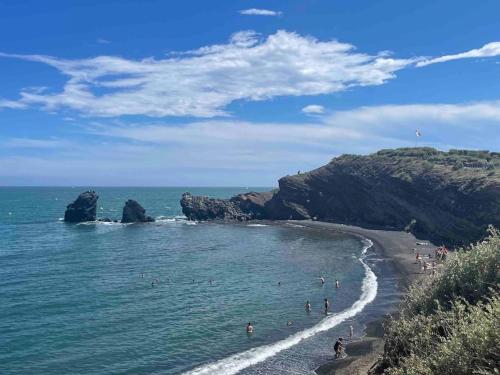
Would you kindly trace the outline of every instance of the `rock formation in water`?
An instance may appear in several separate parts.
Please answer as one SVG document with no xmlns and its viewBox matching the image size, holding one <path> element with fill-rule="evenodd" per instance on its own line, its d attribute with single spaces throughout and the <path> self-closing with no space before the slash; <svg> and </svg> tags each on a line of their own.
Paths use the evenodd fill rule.
<svg viewBox="0 0 500 375">
<path fill-rule="evenodd" d="M 146 212 L 144 208 L 135 200 L 130 199 L 127 200 L 123 209 L 122 219 L 121 221 L 122 223 L 145 222 L 153 222 L 155 221 L 151 216 L 146 216 Z"/>
<path fill-rule="evenodd" d="M 98 195 L 93 191 L 87 191 L 80 194 L 75 201 L 67 206 L 64 217 L 64 222 L 76 223 L 96 220 L 96 214 Z"/>
<path fill-rule="evenodd" d="M 313 219 L 368 227 L 410 231 L 417 236 L 450 245 L 468 244 L 483 237 L 488 224 L 500 227 L 500 153 L 481 151 L 453 150 L 443 152 L 430 148 L 406 148 L 408 149 L 385 150 L 366 156 L 344 155 L 332 160 L 329 164 L 309 172 L 280 178 L 279 189 L 274 192 L 241 194 L 227 200 L 195 196 L 185 193 L 181 200 L 182 212 L 191 220 L 234 220 L 271 219 L 275 220 L 292 219 Z"/>
</svg>

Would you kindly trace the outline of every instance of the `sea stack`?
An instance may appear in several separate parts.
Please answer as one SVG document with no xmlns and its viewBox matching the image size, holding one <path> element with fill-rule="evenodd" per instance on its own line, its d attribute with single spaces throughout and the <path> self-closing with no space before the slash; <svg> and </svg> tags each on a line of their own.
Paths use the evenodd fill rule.
<svg viewBox="0 0 500 375">
<path fill-rule="evenodd" d="M 127 200 L 123 209 L 122 219 L 121 222 L 123 223 L 146 222 L 153 222 L 155 221 L 151 216 L 146 216 L 146 212 L 144 208 L 135 200 L 130 199 Z"/>
<path fill-rule="evenodd" d="M 80 194 L 74 202 L 68 205 L 65 212 L 64 221 L 72 223 L 77 223 L 96 220 L 96 212 L 98 196 L 95 191 L 87 191 Z"/>
</svg>

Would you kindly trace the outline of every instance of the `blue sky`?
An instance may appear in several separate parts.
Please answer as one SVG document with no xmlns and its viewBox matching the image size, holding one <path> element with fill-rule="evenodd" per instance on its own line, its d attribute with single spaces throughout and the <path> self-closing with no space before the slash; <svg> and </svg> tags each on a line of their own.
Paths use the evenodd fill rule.
<svg viewBox="0 0 500 375">
<path fill-rule="evenodd" d="M 341 153 L 370 153 L 382 148 L 415 146 L 415 130 L 422 132 L 418 144 L 444 149 L 457 148 L 500 150 L 500 1 L 340 1 L 336 0 L 282 1 L 22 1 L 1 0 L 0 5 L 0 185 L 272 186 L 280 176 L 320 166 Z"/>
</svg>

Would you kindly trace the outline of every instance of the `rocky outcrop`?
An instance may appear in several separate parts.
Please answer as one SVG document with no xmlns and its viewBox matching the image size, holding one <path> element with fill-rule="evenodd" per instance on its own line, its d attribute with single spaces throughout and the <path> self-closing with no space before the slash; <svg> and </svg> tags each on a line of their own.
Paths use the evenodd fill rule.
<svg viewBox="0 0 500 375">
<path fill-rule="evenodd" d="M 146 222 L 154 222 L 155 220 L 151 217 L 146 215 L 146 210 L 135 200 L 131 199 L 127 200 L 123 209 L 122 219 L 121 222 L 123 223 Z"/>
<path fill-rule="evenodd" d="M 67 206 L 64 217 L 65 222 L 73 223 L 77 223 L 96 220 L 96 214 L 98 195 L 93 191 L 87 191 L 80 194 L 75 201 Z"/>
<path fill-rule="evenodd" d="M 410 149 L 384 150 L 368 156 L 344 155 L 334 159 L 327 165 L 307 173 L 284 177 L 279 180 L 279 189 L 273 192 L 241 194 L 228 200 L 213 199 L 184 194 L 181 203 L 184 213 L 188 218 L 197 220 L 312 219 L 356 225 L 367 227 L 410 231 L 418 236 L 449 245 L 467 244 L 482 237 L 488 224 L 500 226 L 500 154 L 483 151 L 454 150 L 443 152 L 428 148 L 414 148 Z"/>
</svg>

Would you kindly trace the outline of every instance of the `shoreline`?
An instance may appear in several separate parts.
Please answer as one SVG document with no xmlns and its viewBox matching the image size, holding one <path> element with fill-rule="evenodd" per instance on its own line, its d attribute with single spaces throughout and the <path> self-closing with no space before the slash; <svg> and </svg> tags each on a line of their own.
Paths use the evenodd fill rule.
<svg viewBox="0 0 500 375">
<path fill-rule="evenodd" d="M 341 232 L 368 239 L 373 242 L 372 251 L 387 259 L 396 277 L 396 288 L 401 291 L 406 291 L 410 284 L 424 276 L 415 262 L 415 256 L 412 249 L 416 248 L 421 254 L 433 253 L 434 246 L 430 241 L 417 239 L 414 235 L 407 232 L 370 229 L 334 223 L 311 221 L 292 221 L 309 228 Z M 315 369 L 317 375 L 351 374 L 367 374 L 374 365 L 379 357 L 383 352 L 384 342 L 383 338 L 384 332 L 382 324 L 384 315 L 367 323 L 362 337 L 354 340 L 346 345 L 347 358 L 329 361 Z M 394 304 L 386 313 L 393 312 L 398 304 Z M 417 242 L 427 244 L 417 246 Z M 375 302 L 381 297 L 377 295 Z"/>
</svg>

